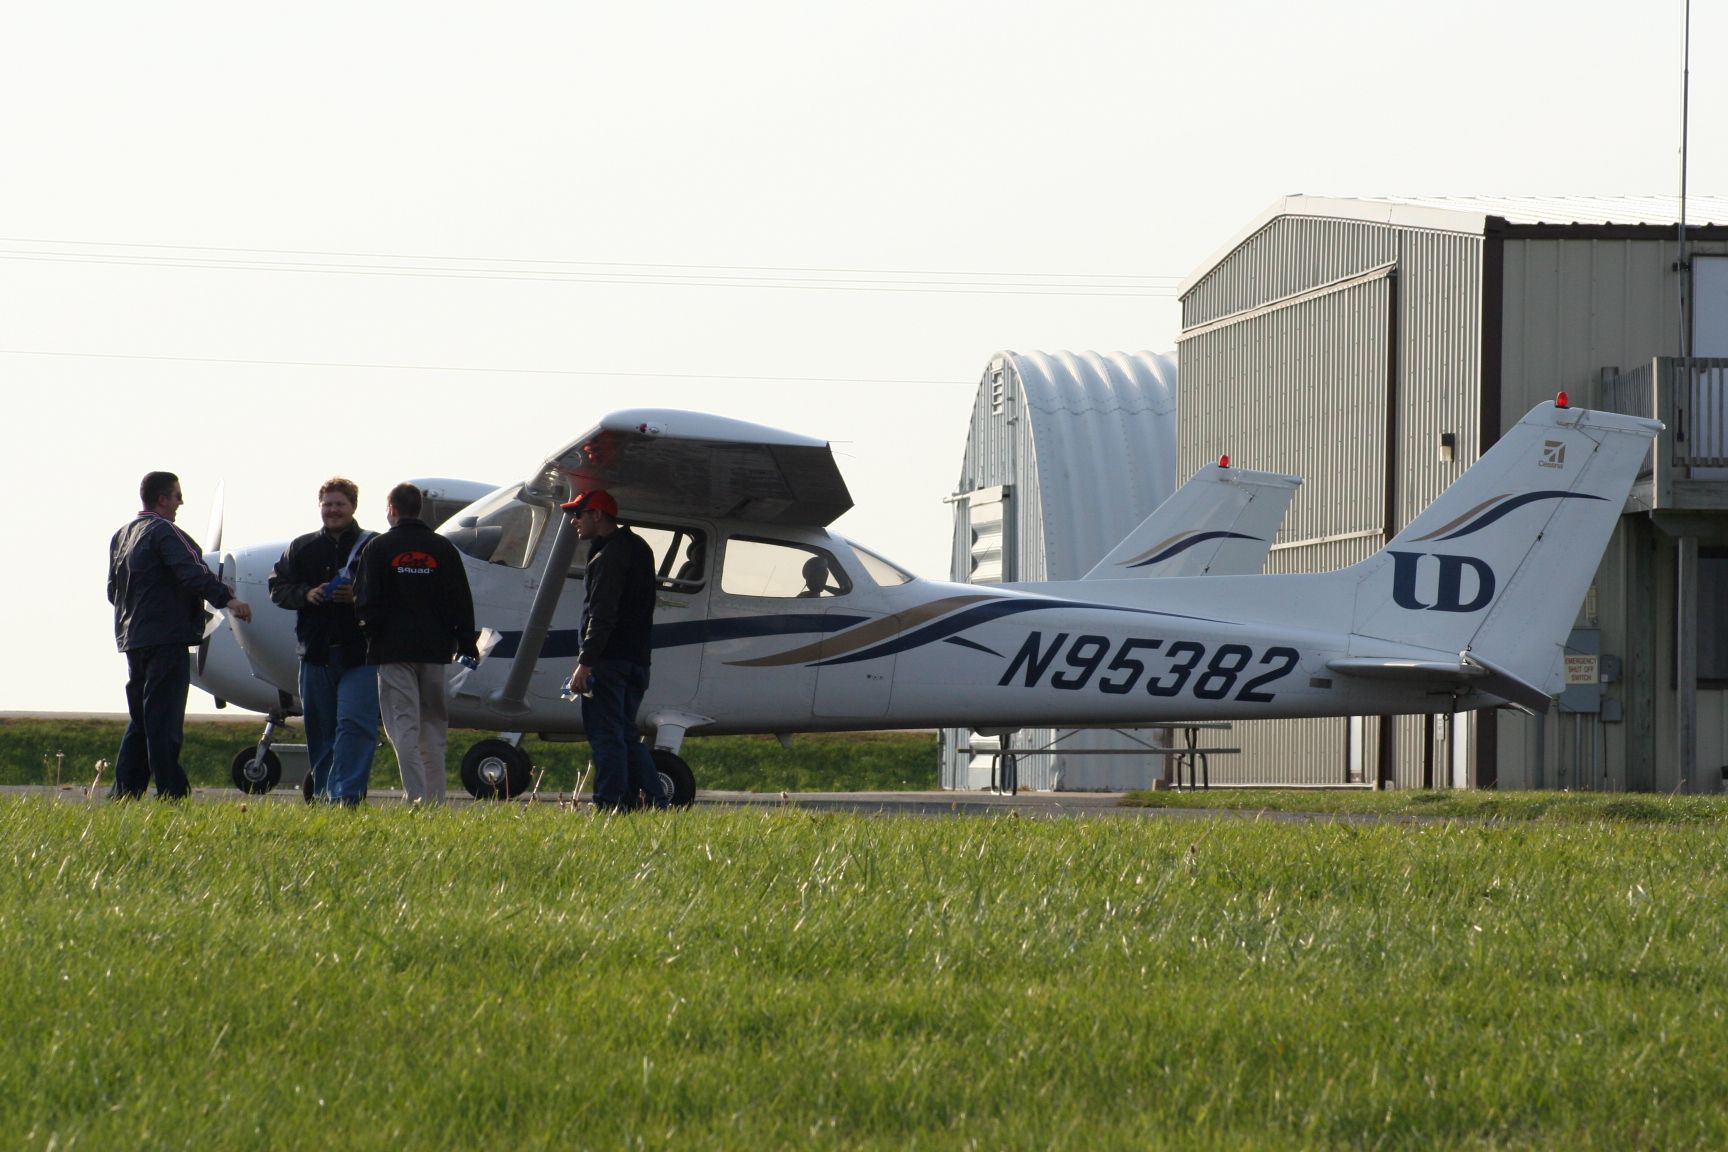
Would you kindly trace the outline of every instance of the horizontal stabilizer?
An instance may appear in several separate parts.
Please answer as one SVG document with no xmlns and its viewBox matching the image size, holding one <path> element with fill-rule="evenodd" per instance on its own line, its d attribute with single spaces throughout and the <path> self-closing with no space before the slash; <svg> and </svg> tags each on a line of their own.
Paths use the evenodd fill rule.
<svg viewBox="0 0 1728 1152">
<path fill-rule="evenodd" d="M 1539 687 L 1467 655 L 1463 661 L 1422 660 L 1399 657 L 1347 657 L 1328 661 L 1327 668 L 1342 675 L 1373 679 L 1431 684 L 1437 692 L 1450 688 L 1466 688 L 1502 699 L 1532 713 L 1546 713 L 1551 703 L 1551 697 Z"/>
<path fill-rule="evenodd" d="M 1351 657 L 1331 660 L 1327 665 L 1329 669 L 1344 675 L 1408 682 L 1422 681 L 1468 683 L 1480 679 L 1488 674 L 1486 669 L 1470 663 L 1418 660 L 1398 658 Z"/>
</svg>

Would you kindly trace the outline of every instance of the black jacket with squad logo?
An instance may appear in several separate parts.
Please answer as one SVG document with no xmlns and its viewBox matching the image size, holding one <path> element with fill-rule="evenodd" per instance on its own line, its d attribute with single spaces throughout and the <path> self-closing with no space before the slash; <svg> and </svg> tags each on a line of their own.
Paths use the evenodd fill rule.
<svg viewBox="0 0 1728 1152">
<path fill-rule="evenodd" d="M 472 597 L 460 553 L 451 543 L 417 519 L 403 518 L 392 529 L 370 542 L 361 555 L 356 582 L 356 607 L 366 644 L 368 664 L 408 662 L 446 664 L 459 652 L 473 653 L 476 638 Z"/>
</svg>

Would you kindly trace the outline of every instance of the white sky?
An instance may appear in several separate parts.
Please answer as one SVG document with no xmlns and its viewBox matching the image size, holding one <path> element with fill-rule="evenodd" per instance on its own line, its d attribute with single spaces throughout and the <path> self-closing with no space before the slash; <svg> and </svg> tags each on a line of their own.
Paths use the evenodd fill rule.
<svg viewBox="0 0 1728 1152">
<path fill-rule="evenodd" d="M 106 540 L 136 510 L 138 478 L 152 467 L 179 472 L 189 501 L 180 520 L 203 544 L 216 485 L 226 482 L 226 544 L 285 538 L 316 527 L 316 485 L 335 472 L 361 483 L 361 523 L 381 528 L 383 493 L 410 475 L 513 481 L 612 407 L 665 406 L 713 410 L 834 440 L 857 505 L 836 527 L 926 575 L 946 576 L 950 513 L 976 381 L 996 350 L 1171 350 L 1180 320 L 1170 289 L 1282 194 L 1640 194 L 1678 191 L 1683 0 L 1642 7 L 1585 0 L 1459 0 L 1455 3 L 927 0 L 560 3 L 59 3 L 0 7 L 0 474 L 15 506 L 0 576 L 8 659 L 0 662 L 0 710 L 120 711 L 124 674 L 104 596 Z M 1691 193 L 1728 193 L 1728 10 L 1701 2 L 1692 16 Z M 825 285 L 739 287 L 767 276 Z"/>
</svg>

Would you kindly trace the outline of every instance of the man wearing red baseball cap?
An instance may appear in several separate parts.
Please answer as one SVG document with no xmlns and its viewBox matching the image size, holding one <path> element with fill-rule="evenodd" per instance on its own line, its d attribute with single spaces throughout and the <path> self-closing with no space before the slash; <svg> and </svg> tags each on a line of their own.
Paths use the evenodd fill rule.
<svg viewBox="0 0 1728 1152">
<path fill-rule="evenodd" d="M 634 806 L 639 792 L 655 808 L 667 808 L 670 798 L 663 790 L 650 753 L 637 728 L 637 715 L 650 680 L 653 615 L 656 594 L 654 560 L 650 545 L 619 521 L 617 500 L 601 489 L 582 493 L 561 506 L 581 539 L 589 541 L 578 662 L 567 686 L 582 695 L 583 721 L 595 769 L 594 802 L 600 810 L 625 810 Z"/>
</svg>

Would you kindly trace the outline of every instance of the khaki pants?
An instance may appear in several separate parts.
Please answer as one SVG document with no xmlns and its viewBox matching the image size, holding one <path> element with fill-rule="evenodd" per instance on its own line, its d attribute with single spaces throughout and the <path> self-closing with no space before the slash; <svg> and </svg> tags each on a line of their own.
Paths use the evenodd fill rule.
<svg viewBox="0 0 1728 1152">
<path fill-rule="evenodd" d="M 446 665 L 423 663 L 385 663 L 377 666 L 380 711 L 383 726 L 395 750 L 407 799 L 412 802 L 438 803 L 446 799 L 445 758 L 447 731 Z"/>
</svg>

